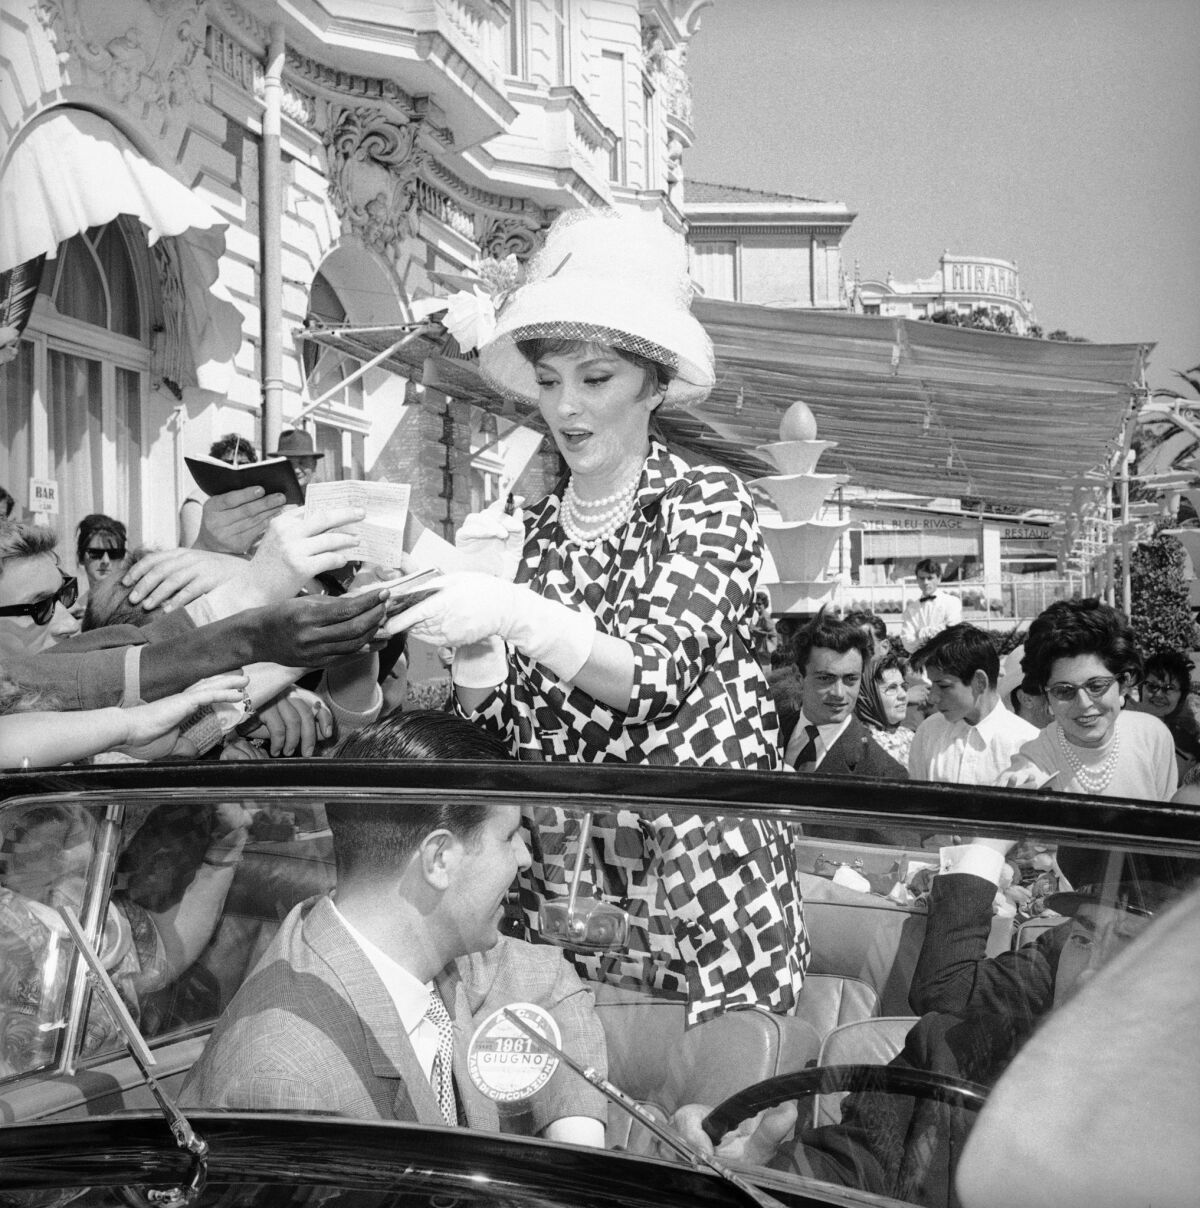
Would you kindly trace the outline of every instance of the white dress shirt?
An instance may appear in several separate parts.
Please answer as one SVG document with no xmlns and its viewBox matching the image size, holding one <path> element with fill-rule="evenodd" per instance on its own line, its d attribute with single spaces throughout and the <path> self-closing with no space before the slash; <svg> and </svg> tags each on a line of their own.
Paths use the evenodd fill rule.
<svg viewBox="0 0 1200 1208">
<path fill-rule="evenodd" d="M 962 604 L 959 598 L 939 590 L 930 596 L 910 601 L 904 610 L 901 623 L 900 636 L 904 649 L 911 653 L 916 651 L 939 632 L 962 622 Z"/>
<path fill-rule="evenodd" d="M 815 744 L 816 752 L 816 761 L 814 769 L 819 768 L 826 755 L 850 723 L 853 714 L 849 713 L 841 722 L 817 726 L 818 734 Z M 790 769 L 795 770 L 795 760 L 808 744 L 807 727 L 811 724 L 802 711 L 796 725 L 789 739 L 785 752 L 785 762 Z"/>
<path fill-rule="evenodd" d="M 436 991 L 432 983 L 422 983 L 358 931 L 334 905 L 335 914 L 376 971 L 393 1002 L 425 1077 L 431 1078 L 433 1063 L 437 1053 L 438 1037 L 436 1025 L 426 1017 L 430 996 Z"/>
<path fill-rule="evenodd" d="M 908 769 L 911 779 L 963 784 L 994 785 L 1001 773 L 1007 770 L 1014 756 L 1026 742 L 1037 736 L 1037 728 L 998 704 L 974 726 L 962 719 L 951 723 L 939 712 L 928 717 L 917 730 L 909 754 Z"/>
</svg>

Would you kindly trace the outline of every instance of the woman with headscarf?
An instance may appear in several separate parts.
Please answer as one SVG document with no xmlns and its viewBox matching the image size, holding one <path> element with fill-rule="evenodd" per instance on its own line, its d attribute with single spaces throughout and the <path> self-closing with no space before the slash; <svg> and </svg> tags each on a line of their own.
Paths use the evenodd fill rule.
<svg viewBox="0 0 1200 1208">
<path fill-rule="evenodd" d="M 469 518 L 460 534 L 478 545 L 514 535 L 521 544 L 514 580 L 471 572 L 445 575 L 437 592 L 403 614 L 399 624 L 432 643 L 456 648 L 452 673 L 461 714 L 500 735 L 517 758 L 773 769 L 777 766 L 777 719 L 751 637 L 754 593 L 764 546 L 754 502 L 742 481 L 725 467 L 687 464 L 651 432 L 655 411 L 701 401 L 714 383 L 711 343 L 689 309 L 691 289 L 683 240 L 653 218 L 576 212 L 558 220 L 480 354 L 481 370 L 501 394 L 536 404 L 567 468 L 559 483 L 520 520 L 493 512 Z M 809 956 L 790 841 L 779 825 L 614 811 L 593 818 L 591 892 L 628 912 L 633 930 L 625 955 L 577 954 L 576 965 L 594 980 L 644 986 L 687 1000 L 689 1023 L 734 1006 L 760 1005 L 782 1013 L 792 1010 Z M 531 821 L 534 861 L 525 896 L 531 928 L 548 887 L 562 894 L 578 844 L 577 819 L 560 815 Z"/>
<path fill-rule="evenodd" d="M 893 651 L 871 661 L 864 673 L 856 706 L 857 715 L 870 731 L 871 738 L 902 766 L 906 767 L 915 732 L 904 724 L 907 712 L 908 692 L 906 681 L 907 661 Z"/>
</svg>

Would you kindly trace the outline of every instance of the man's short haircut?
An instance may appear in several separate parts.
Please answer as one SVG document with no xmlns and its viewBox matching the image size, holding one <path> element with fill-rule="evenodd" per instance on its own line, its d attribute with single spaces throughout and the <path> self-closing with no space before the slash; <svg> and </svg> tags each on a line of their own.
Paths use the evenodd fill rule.
<svg viewBox="0 0 1200 1208">
<path fill-rule="evenodd" d="M 354 875 L 398 872 L 427 834 L 440 829 L 448 830 L 469 844 L 473 842 L 492 811 L 491 802 L 438 801 L 404 798 L 391 803 L 369 802 L 335 802 L 325 807 L 332 835 L 339 881 Z M 484 760 L 510 760 L 507 747 L 491 733 L 449 713 L 429 710 L 393 713 L 350 735 L 336 751 L 340 759 L 381 759 L 407 761 Z"/>
<path fill-rule="evenodd" d="M 976 626 L 962 623 L 941 631 L 913 654 L 913 665 L 919 669 L 932 670 L 953 676 L 968 685 L 977 670 L 985 671 L 990 689 L 995 689 L 999 679 L 1000 659 L 996 647 L 987 633 Z"/>
<path fill-rule="evenodd" d="M 914 574 L 927 574 L 936 576 L 940 581 L 944 576 L 944 566 L 938 561 L 932 558 L 924 558 L 917 562 L 915 567 Z"/>
<path fill-rule="evenodd" d="M 8 490 L 0 486 L 0 519 L 7 519 L 11 516 L 15 506 L 15 499 Z"/>
<path fill-rule="evenodd" d="M 78 525 L 76 551 L 77 561 L 83 564 L 85 551 L 96 536 L 107 536 L 112 538 L 120 549 L 127 545 L 127 533 L 126 526 L 115 518 L 99 513 L 93 513 L 84 517 Z"/>
<path fill-rule="evenodd" d="M 1043 694 L 1050 678 L 1052 665 L 1056 660 L 1091 654 L 1097 656 L 1113 676 L 1141 679 L 1142 663 L 1136 647 L 1133 632 L 1122 613 L 1096 598 L 1061 600 L 1052 604 L 1033 621 L 1026 638 L 1021 667 L 1024 676 L 1023 691 Z"/>
<path fill-rule="evenodd" d="M 235 433 L 231 433 L 218 438 L 210 447 L 210 456 L 222 460 L 232 457 L 251 462 L 258 461 L 257 451 L 253 443 L 246 438 Z"/>
<path fill-rule="evenodd" d="M 830 616 L 822 609 L 813 620 L 798 631 L 794 640 L 795 662 L 801 674 L 805 674 L 810 654 L 816 648 L 829 649 L 841 655 L 856 650 L 860 653 L 864 669 L 873 652 L 872 641 L 861 627 Z"/>
<path fill-rule="evenodd" d="M 870 628 L 877 639 L 884 640 L 888 638 L 886 623 L 874 612 L 866 610 L 855 610 L 846 614 L 843 619 L 846 623 Z"/>
<path fill-rule="evenodd" d="M 57 534 L 53 529 L 15 521 L 0 521 L 0 575 L 3 574 L 4 563 L 8 560 L 39 556 L 54 553 L 57 543 Z"/>
<path fill-rule="evenodd" d="M 125 558 L 113 565 L 113 572 L 101 581 L 89 592 L 81 627 L 84 632 L 115 625 L 130 625 L 140 628 L 147 627 L 163 617 L 160 609 L 148 610 L 129 600 L 134 587 L 123 585 L 124 576 L 141 558 L 152 551 L 147 547 L 127 552 Z"/>
</svg>

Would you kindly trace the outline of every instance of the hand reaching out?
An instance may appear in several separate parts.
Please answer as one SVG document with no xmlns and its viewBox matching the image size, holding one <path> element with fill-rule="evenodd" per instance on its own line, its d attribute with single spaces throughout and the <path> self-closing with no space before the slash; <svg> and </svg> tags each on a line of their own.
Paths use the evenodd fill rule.
<svg viewBox="0 0 1200 1208">
<path fill-rule="evenodd" d="M 227 673 L 202 680 L 183 691 L 150 703 L 124 708 L 119 711 L 125 730 L 124 739 L 112 745 L 122 748 L 137 748 L 139 757 L 147 759 L 156 758 L 173 751 L 180 724 L 198 709 L 220 703 L 235 703 L 243 698 L 248 679 L 243 673 Z"/>
<path fill-rule="evenodd" d="M 223 583 L 238 581 L 246 572 L 246 562 L 235 556 L 198 549 L 179 548 L 152 552 L 140 558 L 123 577 L 122 583 L 130 588 L 129 601 L 149 611 L 159 606 L 166 612 L 181 607 L 214 590 Z"/>
<path fill-rule="evenodd" d="M 236 555 L 243 555 L 264 532 L 268 523 L 281 512 L 286 502 L 285 496 L 281 494 L 266 495 L 262 486 L 253 486 L 207 498 L 204 504 L 200 531 L 193 548 Z"/>
</svg>

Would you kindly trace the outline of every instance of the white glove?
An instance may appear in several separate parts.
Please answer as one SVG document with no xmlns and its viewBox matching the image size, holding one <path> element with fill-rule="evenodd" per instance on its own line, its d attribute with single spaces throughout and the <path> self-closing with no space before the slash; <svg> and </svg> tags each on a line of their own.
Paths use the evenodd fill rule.
<svg viewBox="0 0 1200 1208">
<path fill-rule="evenodd" d="M 494 636 L 478 642 L 460 646 L 455 649 L 451 670 L 451 680 L 457 686 L 474 689 L 489 689 L 506 681 L 508 673 L 508 661 L 505 643 L 501 638 Z"/>
<path fill-rule="evenodd" d="M 590 656 L 596 633 L 595 620 L 590 613 L 544 599 L 528 588 L 505 582 L 493 576 L 470 572 L 458 572 L 441 577 L 436 593 L 396 616 L 394 623 L 397 630 L 407 630 L 435 646 L 448 645 L 456 648 L 492 637 L 500 637 L 565 681 L 573 680 Z"/>
<path fill-rule="evenodd" d="M 522 555 L 525 537 L 522 511 L 518 509 L 511 515 L 505 514 L 503 498 L 481 512 L 468 514 L 455 536 L 455 547 L 463 556 L 465 565 L 476 571 L 494 575 L 509 582 L 513 581 Z"/>
</svg>

